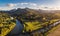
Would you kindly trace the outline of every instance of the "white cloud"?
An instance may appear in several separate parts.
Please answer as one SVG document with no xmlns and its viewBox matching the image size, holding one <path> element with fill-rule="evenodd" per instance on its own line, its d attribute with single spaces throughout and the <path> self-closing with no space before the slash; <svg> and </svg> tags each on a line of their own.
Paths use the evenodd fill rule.
<svg viewBox="0 0 60 36">
<path fill-rule="evenodd" d="M 14 8 L 4 7 L 0 7 L 0 10 L 10 10 Z"/>
<path fill-rule="evenodd" d="M 0 7 L 0 10 L 10 10 L 16 8 L 14 7 L 18 5 L 11 3 L 7 4 L 4 5 L 6 6 Z"/>
<path fill-rule="evenodd" d="M 30 3 L 28 3 L 19 3 L 22 5 L 26 5 Z"/>
<path fill-rule="evenodd" d="M 30 5 L 35 6 L 36 6 L 38 5 L 34 3 L 30 3 Z"/>
<path fill-rule="evenodd" d="M 13 7 L 17 5 L 15 4 L 10 3 L 5 6 L 9 7 Z"/>
<path fill-rule="evenodd" d="M 38 4 L 34 3 L 19 3 L 17 4 L 25 5 L 29 5 L 36 6 Z"/>
<path fill-rule="evenodd" d="M 9 4 L 5 4 L 7 5 L 3 7 L 0 7 L 0 10 L 10 10 L 16 8 L 25 8 L 26 7 L 34 9 L 39 9 L 50 10 L 60 10 L 60 5 L 41 5 L 43 4 L 39 5 L 35 3 L 7 3 Z"/>
</svg>

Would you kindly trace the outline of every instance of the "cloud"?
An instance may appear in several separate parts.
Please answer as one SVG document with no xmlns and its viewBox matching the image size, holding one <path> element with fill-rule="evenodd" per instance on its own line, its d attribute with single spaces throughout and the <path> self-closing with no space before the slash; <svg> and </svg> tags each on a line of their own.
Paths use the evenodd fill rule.
<svg viewBox="0 0 60 36">
<path fill-rule="evenodd" d="M 0 10 L 9 10 L 17 8 L 14 6 L 17 6 L 17 4 L 9 3 L 7 4 L 4 5 L 6 6 L 0 7 Z"/>
<path fill-rule="evenodd" d="M 39 8 L 37 9 L 49 10 L 60 10 L 60 6 L 56 6 L 48 5 L 41 5 L 37 6 Z"/>
<path fill-rule="evenodd" d="M 5 6 L 9 7 L 13 7 L 17 5 L 15 4 L 10 3 Z"/>
<path fill-rule="evenodd" d="M 23 8 L 27 7 L 33 9 L 37 9 L 37 6 L 39 6 L 35 3 L 18 3 L 19 7 L 19 8 L 23 7 Z M 19 5 L 19 4 L 20 4 L 21 5 Z"/>
<path fill-rule="evenodd" d="M 30 5 L 35 6 L 36 6 L 38 5 L 34 3 L 30 3 Z"/>
<path fill-rule="evenodd" d="M 4 7 L 0 7 L 0 10 L 10 10 L 15 8 Z"/>
<path fill-rule="evenodd" d="M 30 3 L 19 3 L 22 5 L 28 5 Z"/>
<path fill-rule="evenodd" d="M 24 5 L 28 5 L 33 6 L 37 6 L 37 4 L 35 3 L 18 3 L 19 6 L 19 4 Z"/>
<path fill-rule="evenodd" d="M 35 3 L 31 3 L 23 2 L 21 3 L 9 3 L 5 5 L 7 6 L 1 7 L 0 6 L 0 10 L 10 10 L 16 8 L 25 8 L 26 7 L 34 9 L 39 9 L 50 10 L 55 10 L 60 9 L 60 7 L 51 5 L 42 5 L 44 4 L 39 5 Z"/>
</svg>

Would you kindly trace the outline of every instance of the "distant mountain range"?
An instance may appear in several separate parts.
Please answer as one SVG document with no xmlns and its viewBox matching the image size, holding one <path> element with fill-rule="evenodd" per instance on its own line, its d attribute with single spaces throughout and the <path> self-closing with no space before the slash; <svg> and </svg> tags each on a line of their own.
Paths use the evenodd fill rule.
<svg viewBox="0 0 60 36">
<path fill-rule="evenodd" d="M 21 9 L 23 8 L 16 8 L 18 9 L 13 9 L 8 11 L 0 10 L 0 12 L 26 12 L 30 11 L 37 12 L 47 13 L 51 13 L 54 12 L 52 13 L 56 12 L 60 12 L 60 10 L 47 10 L 37 9 L 39 10 L 27 8 Z"/>
<path fill-rule="evenodd" d="M 48 18 L 51 18 L 52 17 L 52 18 L 60 18 L 60 10 L 42 10 L 42 9 L 36 10 L 36 9 L 29 9 L 29 8 L 24 8 L 24 9 L 18 8 L 18 9 L 13 9 L 8 11 L 0 11 L 0 12 L 2 12 L 2 13 L 8 13 L 10 16 L 12 16 L 12 17 L 19 17 L 20 18 L 21 17 L 21 18 L 25 18 L 25 19 L 31 19 L 31 16 L 32 18 L 40 20 L 38 18 L 46 17 L 46 18 L 48 17 Z M 41 20 L 41 19 L 40 19 Z"/>
<path fill-rule="evenodd" d="M 13 9 L 8 11 L 0 11 L 1 12 L 5 12 L 11 14 L 18 14 L 16 15 L 22 14 L 26 14 L 28 13 L 33 14 L 31 13 L 35 14 L 46 13 L 60 13 L 60 10 L 47 10 L 37 9 L 39 10 L 34 9 L 24 8 L 25 9 L 18 8 L 17 9 Z"/>
</svg>

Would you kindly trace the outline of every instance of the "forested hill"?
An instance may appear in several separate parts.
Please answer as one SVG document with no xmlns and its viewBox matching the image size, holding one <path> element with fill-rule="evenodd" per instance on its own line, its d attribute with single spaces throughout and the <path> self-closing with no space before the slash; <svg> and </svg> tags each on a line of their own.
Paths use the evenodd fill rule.
<svg viewBox="0 0 60 36">
<path fill-rule="evenodd" d="M 23 9 L 19 8 L 17 9 L 13 9 L 9 11 L 0 11 L 0 13 L 7 13 L 12 16 L 15 17 L 17 17 L 27 20 L 25 19 L 30 20 L 28 19 L 33 20 L 43 20 L 43 18 L 50 19 L 55 19 L 60 18 L 60 10 L 43 10 L 39 9 L 39 10 L 26 8 Z"/>
</svg>

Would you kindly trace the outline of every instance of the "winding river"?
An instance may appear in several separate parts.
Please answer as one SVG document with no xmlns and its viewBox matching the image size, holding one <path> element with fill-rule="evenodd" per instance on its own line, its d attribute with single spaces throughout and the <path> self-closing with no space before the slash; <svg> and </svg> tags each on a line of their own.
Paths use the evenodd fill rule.
<svg viewBox="0 0 60 36">
<path fill-rule="evenodd" d="M 24 27 L 22 23 L 18 20 L 16 20 L 16 25 L 12 31 L 7 35 L 10 36 L 16 36 L 20 34 Z"/>
<path fill-rule="evenodd" d="M 7 35 L 10 36 L 19 36 L 24 27 L 22 23 L 20 22 L 22 21 L 16 20 L 16 25 L 14 29 Z M 41 32 L 43 34 L 47 32 L 53 28 L 54 27 L 58 25 L 59 25 L 60 21 L 58 21 L 46 27 L 40 28 L 42 29 L 37 30 L 37 32 Z M 34 33 L 33 31 L 32 33 Z M 44 31 L 44 32 L 43 33 L 43 31 Z"/>
</svg>

